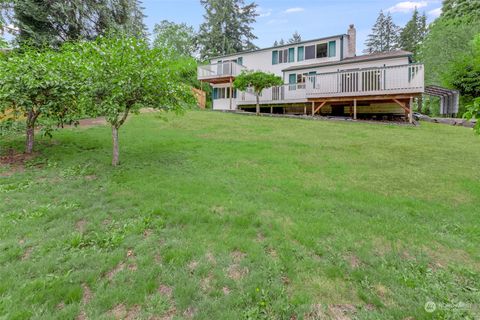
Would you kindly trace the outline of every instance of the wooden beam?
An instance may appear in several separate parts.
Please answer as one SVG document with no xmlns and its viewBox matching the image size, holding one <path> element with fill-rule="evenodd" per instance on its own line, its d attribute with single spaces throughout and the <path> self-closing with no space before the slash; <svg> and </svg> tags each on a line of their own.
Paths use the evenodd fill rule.
<svg viewBox="0 0 480 320">
<path fill-rule="evenodd" d="M 409 120 L 410 124 L 413 124 L 413 97 L 410 97 L 409 104 L 409 110 L 410 108 L 409 115 Z"/>
<path fill-rule="evenodd" d="M 318 105 L 318 108 L 314 110 L 314 114 L 315 114 L 327 103 L 325 101 L 321 103 L 319 107 Z"/>
<path fill-rule="evenodd" d="M 353 119 L 356 120 L 357 120 L 357 101 L 358 100 L 354 99 L 353 110 Z"/>
<path fill-rule="evenodd" d="M 307 115 L 307 107 L 308 106 L 304 105 L 304 115 Z"/>
<path fill-rule="evenodd" d="M 229 98 L 229 107 L 231 111 L 232 109 L 232 102 L 233 88 L 233 84 L 231 76 L 230 78 L 230 82 L 229 80 L 230 84 L 229 91 L 230 91 Z"/>
<path fill-rule="evenodd" d="M 410 97 L 416 97 L 422 95 L 419 93 L 417 94 L 404 94 L 386 95 L 364 96 L 341 97 L 330 97 L 308 98 L 307 100 L 311 102 L 324 102 L 322 101 L 331 102 L 351 102 L 354 98 L 358 101 L 366 101 L 370 100 L 375 101 L 381 100 L 390 101 L 393 99 L 401 100 L 399 99 L 410 99 Z"/>
<path fill-rule="evenodd" d="M 409 108 L 407 108 L 406 104 L 397 99 L 391 99 L 405 110 L 405 112 L 410 112 Z"/>
</svg>

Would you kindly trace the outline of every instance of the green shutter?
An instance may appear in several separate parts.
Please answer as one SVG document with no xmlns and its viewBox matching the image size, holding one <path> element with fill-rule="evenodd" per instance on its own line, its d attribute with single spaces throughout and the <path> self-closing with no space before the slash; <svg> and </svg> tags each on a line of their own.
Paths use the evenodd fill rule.
<svg viewBox="0 0 480 320">
<path fill-rule="evenodd" d="M 288 51 L 288 62 L 295 62 L 295 48 L 289 48 Z"/>
<path fill-rule="evenodd" d="M 297 48 L 297 61 L 304 61 L 304 47 L 302 46 Z"/>
<path fill-rule="evenodd" d="M 274 50 L 276 51 L 272 51 L 272 65 L 274 65 L 278 64 L 278 51 Z"/>
<path fill-rule="evenodd" d="M 336 55 L 336 41 L 330 41 L 328 45 L 328 57 L 335 57 Z"/>
</svg>

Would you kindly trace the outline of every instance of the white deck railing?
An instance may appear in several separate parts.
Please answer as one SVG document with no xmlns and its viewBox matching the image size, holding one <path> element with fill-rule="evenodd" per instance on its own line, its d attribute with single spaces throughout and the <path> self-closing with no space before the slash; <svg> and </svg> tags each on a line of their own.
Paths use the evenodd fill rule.
<svg viewBox="0 0 480 320">
<path fill-rule="evenodd" d="M 294 84 L 288 84 L 263 90 L 260 99 L 260 104 L 293 103 L 306 102 L 308 98 L 318 98 L 351 97 L 377 95 L 412 94 L 424 93 L 424 67 L 420 64 L 410 64 L 406 65 L 374 68 L 368 68 L 318 74 L 313 76 L 306 77 L 304 83 Z M 236 99 L 237 105 L 256 104 L 256 98 L 251 90 L 247 90 L 247 92 L 239 92 Z"/>
<path fill-rule="evenodd" d="M 320 97 L 343 97 L 373 95 L 389 94 L 422 93 L 424 90 L 424 67 L 420 64 L 410 64 L 407 65 L 360 69 L 319 74 L 309 77 L 307 84 L 307 97 L 311 98 Z M 313 83 L 310 87 L 308 83 Z"/>
<path fill-rule="evenodd" d="M 260 99 L 260 104 L 290 103 L 293 103 L 306 101 L 306 93 L 305 84 L 290 84 L 274 87 L 263 90 Z M 246 92 L 240 92 L 237 97 L 237 104 L 252 104 L 256 103 L 256 97 L 253 91 L 249 90 Z"/>
<path fill-rule="evenodd" d="M 197 70 L 198 79 L 201 80 L 220 78 L 227 77 L 234 77 L 240 74 L 244 70 L 247 68 L 235 62 L 229 61 L 231 62 L 225 62 L 199 66 Z"/>
</svg>

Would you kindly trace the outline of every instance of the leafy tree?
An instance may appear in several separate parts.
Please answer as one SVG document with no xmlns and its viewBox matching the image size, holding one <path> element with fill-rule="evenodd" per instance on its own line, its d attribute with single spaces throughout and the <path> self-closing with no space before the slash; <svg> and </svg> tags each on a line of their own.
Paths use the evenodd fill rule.
<svg viewBox="0 0 480 320">
<path fill-rule="evenodd" d="M 475 35 L 480 33 L 480 22 L 469 22 L 462 19 L 450 19 L 438 18 L 429 28 L 429 32 L 422 45 L 419 51 L 419 58 L 425 65 L 425 79 L 427 84 L 445 85 L 445 79 L 448 78 L 449 66 L 456 61 L 458 57 L 462 57 L 464 53 L 470 51 L 470 44 Z"/>
<path fill-rule="evenodd" d="M 0 113 L 10 109 L 15 114 L 25 117 L 26 121 L 26 142 L 25 153 L 32 153 L 34 145 L 34 135 L 37 122 L 41 119 L 47 119 L 60 124 L 69 119 L 73 119 L 78 111 L 77 97 L 80 82 L 75 70 L 78 65 L 78 60 L 70 46 L 65 46 L 61 51 L 24 49 L 22 53 L 10 54 L 0 61 Z"/>
<path fill-rule="evenodd" d="M 461 19 L 468 22 L 477 21 L 480 19 L 480 1 L 476 0 L 444 0 L 443 2 L 441 18 L 446 19 L 453 21 L 460 21 L 457 19 Z"/>
<path fill-rule="evenodd" d="M 381 10 L 375 24 L 372 29 L 372 33 L 369 35 L 365 44 L 367 48 L 366 51 L 368 53 L 372 53 L 385 52 L 394 50 L 398 49 L 399 37 L 400 29 L 394 22 L 389 12 L 386 16 Z"/>
<path fill-rule="evenodd" d="M 94 39 L 97 35 L 116 30 L 120 30 L 136 36 L 145 36 L 146 27 L 143 23 L 143 16 L 141 4 L 138 0 L 72 0 L 68 1 L 60 0 L 10 0 L 13 16 L 10 20 L 19 28 L 18 42 L 33 44 L 37 46 L 47 45 L 57 47 L 63 42 L 81 39 Z"/>
<path fill-rule="evenodd" d="M 200 0 L 201 3 L 205 10 L 204 19 L 206 20 L 200 25 L 198 37 L 198 42 L 200 46 L 200 51 L 201 59 L 207 59 L 215 56 L 224 55 L 257 48 L 252 41 L 257 38 L 253 33 L 253 29 L 252 25 L 256 20 L 257 14 L 256 9 L 257 5 L 253 2 L 246 5 L 244 0 Z"/>
<path fill-rule="evenodd" d="M 424 12 L 421 16 L 416 8 L 415 9 L 411 19 L 407 23 L 400 33 L 400 38 L 399 44 L 401 49 L 412 52 L 416 55 L 418 51 L 420 46 L 424 40 L 427 34 L 427 25 L 426 16 Z"/>
<path fill-rule="evenodd" d="M 300 34 L 296 31 L 295 31 L 292 36 L 288 41 L 289 45 L 290 44 L 298 43 L 302 41 L 302 38 Z"/>
<path fill-rule="evenodd" d="M 181 81 L 182 67 L 181 60 L 176 59 L 172 51 L 162 48 L 156 48 L 150 49 L 147 40 L 127 36 L 99 37 L 96 41 L 82 43 L 84 67 L 82 73 L 87 81 L 83 105 L 90 106 L 89 113 L 93 116 L 101 115 L 105 116 L 112 129 L 113 151 L 112 165 L 117 166 L 119 162 L 119 139 L 118 132 L 130 113 L 138 113 L 141 108 L 153 108 L 168 111 L 181 112 L 186 105 L 195 102 L 190 87 Z"/>
<path fill-rule="evenodd" d="M 476 120 L 476 124 L 474 128 L 475 132 L 480 135 L 480 97 L 474 99 L 471 105 L 467 106 L 467 111 L 464 115 L 464 117 L 468 120 Z"/>
<path fill-rule="evenodd" d="M 154 26 L 154 34 L 153 47 L 166 47 L 173 48 L 178 55 L 195 57 L 197 54 L 198 45 L 197 44 L 197 36 L 195 30 L 190 26 L 184 23 L 178 24 L 165 20 L 164 20 Z"/>
<path fill-rule="evenodd" d="M 239 90 L 244 91 L 251 87 L 256 97 L 256 114 L 259 115 L 260 113 L 260 103 L 259 98 L 261 93 L 264 89 L 283 85 L 283 81 L 282 78 L 273 74 L 259 71 L 245 71 L 235 78 L 234 87 Z"/>
<path fill-rule="evenodd" d="M 480 34 L 477 34 L 471 44 L 471 48 L 463 53 L 458 55 L 449 66 L 450 66 L 444 76 L 445 83 L 459 90 L 462 96 L 465 96 L 471 100 L 476 97 L 480 97 Z"/>
</svg>

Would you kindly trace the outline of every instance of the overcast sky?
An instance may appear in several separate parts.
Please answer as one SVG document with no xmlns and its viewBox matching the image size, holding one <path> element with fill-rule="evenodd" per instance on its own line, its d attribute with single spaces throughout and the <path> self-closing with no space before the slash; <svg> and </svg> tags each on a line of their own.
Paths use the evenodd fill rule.
<svg viewBox="0 0 480 320">
<path fill-rule="evenodd" d="M 389 11 L 397 24 L 403 27 L 411 16 L 412 10 L 416 7 L 422 12 L 426 13 L 430 22 L 440 14 L 441 0 L 423 1 L 333 0 L 257 0 L 259 15 L 254 26 L 254 32 L 259 38 L 253 42 L 260 47 L 268 47 L 281 38 L 288 39 L 294 31 L 298 31 L 304 40 L 346 33 L 349 24 L 355 24 L 357 31 L 357 53 L 361 53 L 364 48 L 363 44 L 373 25 L 380 10 Z M 203 20 L 203 10 L 199 0 L 143 0 L 143 5 L 147 16 L 146 23 L 151 31 L 155 23 L 165 19 L 179 23 L 184 22 L 197 28 Z"/>
</svg>

